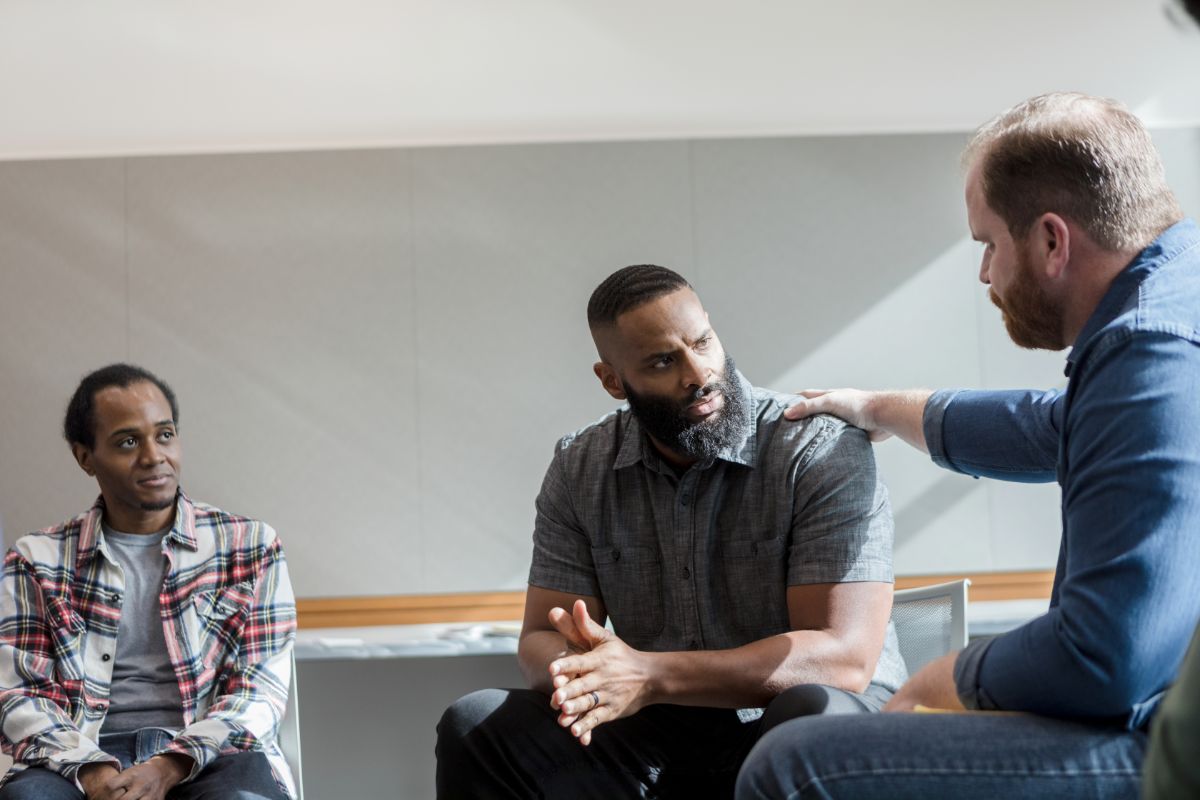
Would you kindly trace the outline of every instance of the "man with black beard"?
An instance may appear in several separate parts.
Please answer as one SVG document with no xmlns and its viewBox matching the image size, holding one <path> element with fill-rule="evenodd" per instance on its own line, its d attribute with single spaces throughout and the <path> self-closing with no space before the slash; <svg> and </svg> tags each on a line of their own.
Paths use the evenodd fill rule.
<svg viewBox="0 0 1200 800">
<path fill-rule="evenodd" d="M 588 306 L 588 323 L 600 357 L 593 369 L 607 393 L 628 405 L 560 441 L 536 503 L 533 557 L 518 658 L 531 688 L 474 692 L 450 706 L 439 725 L 437 782 L 439 797 L 715 797 L 731 795 L 738 767 L 762 731 L 799 715 L 877 711 L 906 677 L 889 620 L 892 590 L 892 520 L 885 489 L 877 479 L 870 443 L 863 431 L 824 415 L 793 428 L 782 413 L 796 398 L 752 387 L 725 353 L 696 294 L 681 276 L 663 267 L 642 264 L 617 271 L 597 287 Z"/>
</svg>

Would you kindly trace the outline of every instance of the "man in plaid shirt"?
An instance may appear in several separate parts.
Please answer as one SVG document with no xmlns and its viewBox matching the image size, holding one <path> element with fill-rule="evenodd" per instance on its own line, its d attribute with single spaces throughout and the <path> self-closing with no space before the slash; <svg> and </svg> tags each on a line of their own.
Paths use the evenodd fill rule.
<svg viewBox="0 0 1200 800">
<path fill-rule="evenodd" d="M 0 594 L 0 743 L 15 763 L 0 785 L 0 799 L 153 800 L 211 797 L 276 800 L 294 796 L 290 772 L 275 741 L 291 682 L 291 650 L 295 634 L 295 603 L 280 542 L 271 526 L 192 501 L 177 486 L 181 462 L 177 403 L 168 385 L 139 367 L 116 363 L 83 379 L 68 407 L 64 432 L 79 466 L 98 481 L 101 495 L 92 509 L 62 525 L 23 537 L 6 555 Z"/>
</svg>

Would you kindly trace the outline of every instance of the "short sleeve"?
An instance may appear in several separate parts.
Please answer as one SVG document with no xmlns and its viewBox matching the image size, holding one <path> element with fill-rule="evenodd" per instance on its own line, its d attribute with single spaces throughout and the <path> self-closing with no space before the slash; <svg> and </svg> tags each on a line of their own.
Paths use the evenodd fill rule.
<svg viewBox="0 0 1200 800">
<path fill-rule="evenodd" d="M 872 445 L 864 431 L 828 417 L 816 417 L 813 422 L 824 427 L 807 447 L 796 475 L 795 498 L 788 572 L 788 585 L 868 581 L 892 582 L 893 521 L 886 489 L 878 478 Z"/>
<path fill-rule="evenodd" d="M 530 585 L 561 592 L 596 597 L 601 594 L 592 558 L 590 541 L 578 519 L 564 473 L 566 451 L 560 441 L 535 503 L 536 513 L 533 537 L 533 553 L 528 581 Z"/>
</svg>

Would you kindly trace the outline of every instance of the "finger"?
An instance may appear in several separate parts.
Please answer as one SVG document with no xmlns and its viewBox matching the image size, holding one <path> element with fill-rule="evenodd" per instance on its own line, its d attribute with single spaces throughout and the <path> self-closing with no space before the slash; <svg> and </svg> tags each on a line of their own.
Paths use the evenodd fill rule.
<svg viewBox="0 0 1200 800">
<path fill-rule="evenodd" d="M 558 723 L 561 727 L 566 728 L 570 727 L 579 717 L 579 715 L 560 715 L 557 720 Z"/>
<path fill-rule="evenodd" d="M 607 639 L 609 634 L 605 628 L 597 624 L 590 616 L 585 603 L 581 600 L 576 600 L 572 610 L 573 618 L 575 626 L 589 643 L 589 647 L 593 647 Z"/>
<path fill-rule="evenodd" d="M 598 666 L 596 659 L 589 653 L 565 656 L 552 661 L 549 666 L 550 676 L 571 675 L 579 676 L 594 671 Z"/>
<path fill-rule="evenodd" d="M 607 721 L 611 716 L 611 711 L 609 706 L 601 705 L 583 715 L 571 725 L 570 731 L 576 738 L 580 738 L 585 734 Z"/>
<path fill-rule="evenodd" d="M 592 738 L 592 731 L 588 730 L 583 733 L 578 739 L 579 743 L 584 746 L 590 745 Z"/>
<path fill-rule="evenodd" d="M 585 637 L 581 634 L 572 617 L 567 611 L 559 607 L 554 607 L 548 614 L 549 621 L 560 634 L 570 643 L 581 649 L 588 649 L 590 645 Z"/>
<path fill-rule="evenodd" d="M 601 704 L 600 695 L 595 689 L 596 682 L 591 681 L 577 680 L 555 693 L 558 707 L 563 714 L 582 714 Z"/>
<path fill-rule="evenodd" d="M 803 398 L 784 410 L 784 415 L 786 419 L 793 421 L 821 413 L 826 407 L 826 401 L 819 400 L 830 392 L 827 390 L 806 390 L 796 393 Z"/>
</svg>

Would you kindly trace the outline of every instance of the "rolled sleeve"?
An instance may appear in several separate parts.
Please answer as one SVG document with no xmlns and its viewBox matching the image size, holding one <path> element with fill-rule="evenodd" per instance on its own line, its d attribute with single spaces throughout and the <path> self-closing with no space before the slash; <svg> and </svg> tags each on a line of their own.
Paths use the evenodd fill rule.
<svg viewBox="0 0 1200 800">
<path fill-rule="evenodd" d="M 979 676 L 984 658 L 993 641 L 991 638 L 973 640 L 957 656 L 954 667 L 954 676 L 958 697 L 965 707 L 972 710 L 993 710 L 998 707 L 982 690 L 979 683 Z"/>
<path fill-rule="evenodd" d="M 934 463 L 940 467 L 954 471 L 959 471 L 949 460 L 946 455 L 944 433 L 944 420 L 947 408 L 960 390 L 940 390 L 933 393 L 927 401 L 923 415 L 923 431 L 930 456 Z"/>
</svg>

